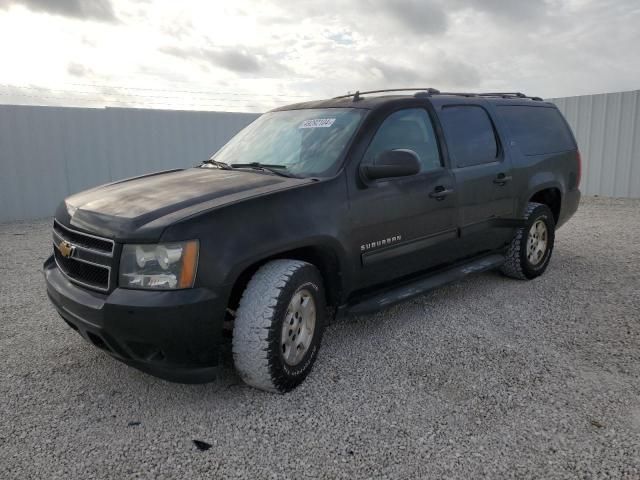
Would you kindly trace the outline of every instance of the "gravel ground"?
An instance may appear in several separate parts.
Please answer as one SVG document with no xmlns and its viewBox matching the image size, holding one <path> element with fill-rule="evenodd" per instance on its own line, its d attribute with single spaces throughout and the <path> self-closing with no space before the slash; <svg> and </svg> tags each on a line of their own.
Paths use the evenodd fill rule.
<svg viewBox="0 0 640 480">
<path fill-rule="evenodd" d="M 374 315 L 349 318 L 328 328 L 315 370 L 301 387 L 286 396 L 267 394 L 244 386 L 229 368 L 216 383 L 194 386 L 167 383 L 131 369 L 89 345 L 59 319 L 46 298 L 39 267 L 50 250 L 49 221 L 0 225 L 0 347 L 0 478 L 316 478 L 608 478 L 640 479 L 640 201 L 586 198 L 578 214 L 558 233 L 556 249 L 548 272 L 531 283 L 507 279 L 496 273 L 483 273 Z M 205 441 L 213 447 L 201 452 L 192 440 Z"/>
</svg>

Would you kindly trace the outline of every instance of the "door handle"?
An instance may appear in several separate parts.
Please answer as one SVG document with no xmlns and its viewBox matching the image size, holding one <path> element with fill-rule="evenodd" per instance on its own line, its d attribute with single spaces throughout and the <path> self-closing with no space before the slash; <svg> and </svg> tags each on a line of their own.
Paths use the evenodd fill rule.
<svg viewBox="0 0 640 480">
<path fill-rule="evenodd" d="M 498 184 L 496 185 L 504 186 L 507 182 L 512 180 L 512 176 L 507 176 L 503 173 L 501 173 L 497 175 L 497 176 L 493 181 L 493 183 Z"/>
<path fill-rule="evenodd" d="M 429 193 L 429 198 L 434 198 L 439 201 L 443 200 L 447 195 L 451 194 L 455 190 L 446 188 L 443 186 L 437 186 L 433 191 Z"/>
</svg>

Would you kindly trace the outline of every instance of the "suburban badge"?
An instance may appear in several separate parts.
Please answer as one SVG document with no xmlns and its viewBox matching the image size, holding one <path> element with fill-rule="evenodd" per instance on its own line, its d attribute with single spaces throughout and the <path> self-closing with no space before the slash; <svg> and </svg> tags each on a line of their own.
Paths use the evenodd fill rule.
<svg viewBox="0 0 640 480">
<path fill-rule="evenodd" d="M 389 245 L 394 244 L 402 240 L 402 235 L 394 235 L 396 236 L 389 237 L 385 239 L 380 240 L 364 244 L 360 246 L 361 252 L 365 252 L 371 250 L 371 249 Z"/>
</svg>

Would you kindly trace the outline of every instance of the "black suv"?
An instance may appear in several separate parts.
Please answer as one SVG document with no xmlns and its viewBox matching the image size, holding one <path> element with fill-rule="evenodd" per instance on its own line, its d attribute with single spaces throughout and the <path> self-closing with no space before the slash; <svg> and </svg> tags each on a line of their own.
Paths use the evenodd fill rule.
<svg viewBox="0 0 640 480">
<path fill-rule="evenodd" d="M 287 106 L 262 115 L 210 158 L 198 167 L 160 172 L 108 184 L 69 197 L 57 208 L 53 228 L 53 255 L 43 264 L 48 295 L 64 320 L 91 343 L 132 366 L 173 381 L 202 382 L 214 377 L 224 345 L 230 345 L 236 369 L 247 384 L 270 391 L 288 391 L 305 379 L 317 356 L 325 324 L 336 315 L 374 311 L 474 272 L 497 268 L 513 278 L 532 279 L 544 273 L 552 254 L 555 230 L 571 217 L 579 205 L 580 156 L 568 124 L 553 104 L 518 93 L 442 93 L 434 89 L 402 89 L 391 95 L 376 91 Z"/>
</svg>

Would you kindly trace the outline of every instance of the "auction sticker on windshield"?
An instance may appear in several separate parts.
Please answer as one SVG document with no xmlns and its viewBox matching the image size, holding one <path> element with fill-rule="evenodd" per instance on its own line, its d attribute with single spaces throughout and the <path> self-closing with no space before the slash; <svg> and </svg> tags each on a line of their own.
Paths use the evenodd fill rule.
<svg viewBox="0 0 640 480">
<path fill-rule="evenodd" d="M 327 128 L 332 126 L 336 119 L 334 118 L 322 118 L 320 119 L 315 119 L 307 120 L 303 121 L 299 128 Z"/>
</svg>

